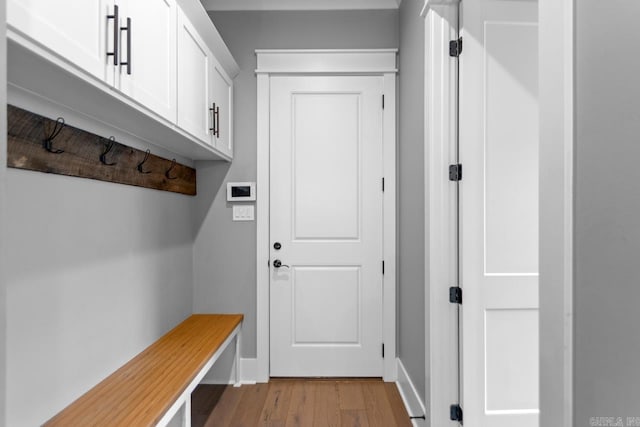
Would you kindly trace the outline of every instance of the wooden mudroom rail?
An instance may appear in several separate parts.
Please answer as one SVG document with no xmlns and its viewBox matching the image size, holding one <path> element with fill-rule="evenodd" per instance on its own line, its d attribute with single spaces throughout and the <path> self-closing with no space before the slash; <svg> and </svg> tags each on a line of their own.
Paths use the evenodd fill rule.
<svg viewBox="0 0 640 427">
<path fill-rule="evenodd" d="M 108 136 L 100 136 L 65 124 L 63 118 L 53 120 L 19 108 L 9 104 L 8 109 L 8 167 L 99 180 L 191 195 L 196 195 L 196 171 L 192 168 L 178 163 L 173 159 L 166 159 L 125 145 Z"/>
</svg>

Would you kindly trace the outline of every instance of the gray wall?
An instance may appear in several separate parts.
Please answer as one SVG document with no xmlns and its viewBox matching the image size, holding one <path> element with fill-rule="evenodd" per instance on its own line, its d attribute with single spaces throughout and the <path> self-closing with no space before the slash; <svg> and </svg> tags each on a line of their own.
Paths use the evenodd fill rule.
<svg viewBox="0 0 640 427">
<path fill-rule="evenodd" d="M 256 274 L 255 267 L 256 233 L 255 222 L 233 222 L 223 183 L 227 181 L 256 181 L 256 78 L 254 72 L 256 65 L 255 48 L 398 48 L 398 11 L 273 12 L 215 12 L 210 16 L 242 70 L 235 81 L 235 151 L 233 165 L 198 163 L 198 174 L 199 193 L 194 214 L 194 311 L 241 312 L 245 314 L 242 357 L 254 358 L 256 354 Z"/>
<path fill-rule="evenodd" d="M 188 196 L 96 181 L 13 169 L 6 170 L 6 217 L 1 219 L 7 224 L 2 240 L 6 244 L 7 312 L 7 407 L 6 424 L 13 427 L 41 425 L 45 421 L 136 354 L 192 312 L 192 199 Z M 68 123 L 74 125 L 73 116 L 64 115 Z"/>
<path fill-rule="evenodd" d="M 640 157 L 640 56 L 621 40 L 630 40 L 633 46 L 638 39 L 638 19 L 640 15 L 640 2 L 625 0 L 583 0 L 576 3 L 576 138 L 575 281 L 575 404 L 576 426 L 589 426 L 589 417 L 620 416 L 626 424 L 626 417 L 640 417 L 640 340 L 639 333 L 640 269 L 640 169 L 637 164 Z"/>
<path fill-rule="evenodd" d="M 564 3 L 556 0 L 540 0 L 539 5 L 539 57 L 540 154 L 540 198 L 539 230 L 540 302 L 540 426 L 562 425 L 564 417 L 564 329 L 564 294 L 563 283 L 565 271 L 563 256 L 564 235 L 563 226 L 565 215 L 564 209 L 565 199 L 571 195 L 564 194 L 564 125 L 566 118 L 564 114 L 564 64 L 565 58 L 560 41 L 565 30 Z"/>
<path fill-rule="evenodd" d="M 425 303 L 425 163 L 424 159 L 425 81 L 424 73 L 425 51 L 424 19 L 419 15 L 424 2 L 416 0 L 406 0 L 401 3 L 400 14 L 399 116 L 399 166 L 398 170 L 399 194 L 399 251 L 398 256 L 399 326 L 399 356 L 413 382 L 425 403 L 427 396 L 425 369 L 425 317 L 427 317 Z"/>
<path fill-rule="evenodd" d="M 6 23 L 6 0 L 0 0 L 0 427 L 5 426 L 6 378 L 6 312 L 5 263 L 5 229 L 6 223 L 5 214 L 6 198 L 5 200 L 6 148 L 6 37 L 5 29 Z"/>
</svg>

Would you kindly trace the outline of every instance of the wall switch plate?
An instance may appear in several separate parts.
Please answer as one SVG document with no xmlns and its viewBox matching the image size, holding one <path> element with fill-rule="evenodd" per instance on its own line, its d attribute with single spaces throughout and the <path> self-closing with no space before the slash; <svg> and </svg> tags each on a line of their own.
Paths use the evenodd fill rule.
<svg viewBox="0 0 640 427">
<path fill-rule="evenodd" d="M 251 205 L 244 204 L 242 205 L 233 205 L 233 221 L 254 221 L 254 205 L 250 204 Z"/>
</svg>

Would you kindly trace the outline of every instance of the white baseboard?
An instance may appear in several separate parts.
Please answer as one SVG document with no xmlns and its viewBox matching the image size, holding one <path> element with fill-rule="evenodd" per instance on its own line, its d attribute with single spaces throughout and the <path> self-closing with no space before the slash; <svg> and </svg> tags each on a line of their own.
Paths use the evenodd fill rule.
<svg viewBox="0 0 640 427">
<path fill-rule="evenodd" d="M 233 351 L 225 351 L 200 383 L 203 384 L 235 384 L 235 376 L 234 355 Z M 240 358 L 241 377 L 240 380 L 241 384 L 256 384 L 256 374 L 255 376 L 257 362 L 255 358 Z"/>
<path fill-rule="evenodd" d="M 396 384 L 408 413 L 410 417 L 426 416 L 426 410 L 423 402 L 400 359 L 397 359 L 398 373 L 398 377 Z M 412 419 L 412 423 L 414 427 L 426 427 L 427 423 L 426 419 Z"/>
</svg>

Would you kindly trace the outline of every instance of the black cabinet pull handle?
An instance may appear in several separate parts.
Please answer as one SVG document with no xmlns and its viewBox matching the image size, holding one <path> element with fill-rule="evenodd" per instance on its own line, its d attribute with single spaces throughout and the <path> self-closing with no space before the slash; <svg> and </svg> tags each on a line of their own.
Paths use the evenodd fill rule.
<svg viewBox="0 0 640 427">
<path fill-rule="evenodd" d="M 220 135 L 220 123 L 219 106 L 216 107 L 215 108 L 214 115 L 215 119 L 214 123 L 215 129 L 214 133 L 217 139 Z"/>
<path fill-rule="evenodd" d="M 217 104 L 213 103 L 209 110 L 211 113 L 211 119 L 212 127 L 209 128 L 209 132 L 210 130 L 214 136 L 215 134 L 215 130 L 216 124 L 215 113 L 216 105 Z"/>
<path fill-rule="evenodd" d="M 114 46 L 112 52 L 106 52 L 107 57 L 113 56 L 114 67 L 118 65 L 118 59 L 119 55 L 118 48 L 119 44 L 118 40 L 119 36 L 119 9 L 118 5 L 114 5 L 114 13 L 111 15 L 107 15 L 107 24 L 110 19 L 114 19 L 113 30 L 113 40 Z"/>
<path fill-rule="evenodd" d="M 126 27 L 120 27 L 120 31 L 127 31 L 127 62 L 120 61 L 120 66 L 127 65 L 127 74 L 129 75 L 131 74 L 132 60 L 131 40 L 132 36 L 132 23 L 131 18 L 127 18 L 127 23 Z"/>
</svg>

